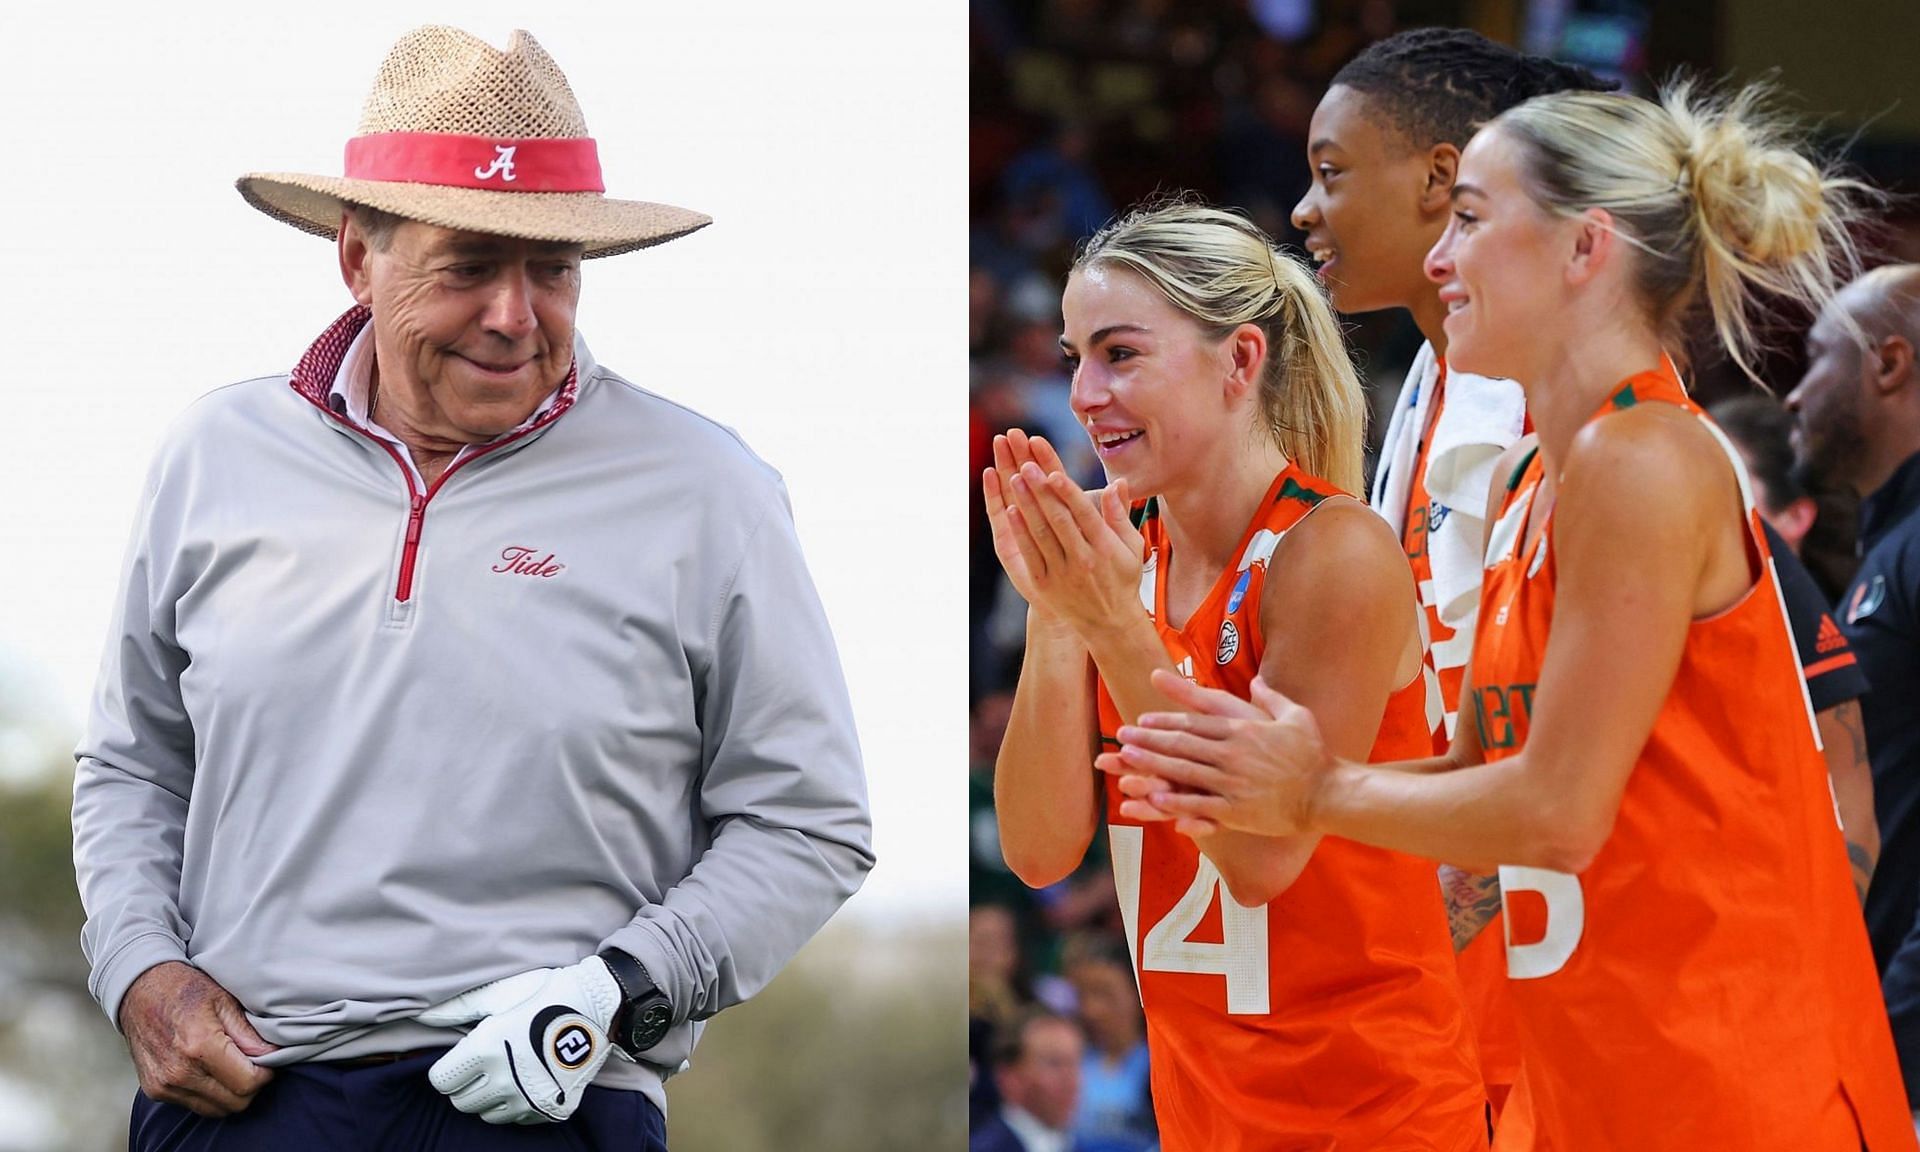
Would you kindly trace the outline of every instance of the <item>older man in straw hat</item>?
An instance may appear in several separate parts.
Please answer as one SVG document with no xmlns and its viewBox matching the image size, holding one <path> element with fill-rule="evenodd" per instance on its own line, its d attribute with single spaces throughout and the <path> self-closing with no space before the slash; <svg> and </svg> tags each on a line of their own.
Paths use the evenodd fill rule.
<svg viewBox="0 0 1920 1152">
<path fill-rule="evenodd" d="M 73 828 L 94 994 L 127 1037 L 142 1085 L 133 1116 L 134 1147 L 321 1148 L 660 1147 L 663 1079 L 686 1062 L 702 1021 L 762 987 L 856 887 L 873 862 L 857 744 L 833 645 L 798 547 L 779 478 L 728 431 L 598 366 L 573 330 L 582 261 L 677 239 L 709 222 L 682 208 L 604 198 L 594 144 L 563 74 L 528 34 L 515 33 L 504 52 L 454 29 L 424 28 L 401 39 L 380 71 L 340 178 L 268 173 L 239 180 L 246 200 L 281 221 L 336 240 L 340 272 L 356 302 L 282 375 L 215 391 L 175 424 L 149 473 L 76 781 Z"/>
</svg>

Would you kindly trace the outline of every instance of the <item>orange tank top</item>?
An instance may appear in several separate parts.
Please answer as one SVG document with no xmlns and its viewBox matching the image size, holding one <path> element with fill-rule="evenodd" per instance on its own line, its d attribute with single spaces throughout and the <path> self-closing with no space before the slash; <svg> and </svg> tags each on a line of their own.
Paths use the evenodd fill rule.
<svg viewBox="0 0 1920 1152">
<path fill-rule="evenodd" d="M 1677 675 L 1628 781 L 1612 833 L 1592 864 L 1579 875 L 1502 866 L 1509 976 L 1524 1049 L 1521 1074 L 1495 1142 L 1502 1151 L 1604 1149 L 1810 1152 L 1915 1149 L 1915 1139 L 1812 716 L 1764 536 L 1736 456 L 1728 447 L 1742 490 L 1758 581 L 1732 608 L 1691 623 Z M 1544 467 L 1536 454 L 1513 481 L 1490 539 L 1475 645 L 1473 721 L 1490 763 L 1523 750 L 1553 609 L 1555 571 L 1550 517 L 1531 548 L 1524 528 Z M 1669 364 L 1626 380 L 1595 420 L 1638 403 L 1671 403 L 1697 415 Z"/>
<path fill-rule="evenodd" d="M 1427 537 L 1453 512 L 1433 500 L 1426 481 L 1430 448 L 1446 399 L 1447 367 L 1440 359 L 1426 425 L 1421 432 L 1412 468 L 1402 543 L 1414 575 L 1426 632 L 1428 658 L 1436 675 L 1445 722 L 1434 731 L 1434 755 L 1446 753 L 1457 714 L 1472 637 L 1459 635 L 1440 618 Z M 1503 919 L 1497 912 L 1456 959 L 1480 1058 L 1483 1078 L 1495 1119 L 1499 1117 L 1518 1071 L 1520 1057 L 1519 1040 L 1507 986 L 1503 937 Z"/>
<path fill-rule="evenodd" d="M 1116 886 L 1147 1020 L 1155 1111 L 1165 1152 L 1466 1150 L 1485 1148 L 1484 1099 L 1431 863 L 1327 836 L 1290 889 L 1270 904 L 1249 908 L 1232 899 L 1211 862 L 1169 823 L 1140 824 L 1118 816 L 1119 795 L 1108 778 L 1109 834 Z M 1200 683 L 1248 696 L 1265 645 L 1258 621 L 1268 563 L 1284 534 L 1337 489 L 1290 466 L 1277 476 L 1240 542 L 1238 568 L 1224 572 L 1181 630 L 1159 624 L 1159 633 L 1178 669 Z M 1430 744 L 1422 676 L 1391 698 L 1372 756 L 1377 760 L 1426 755 Z M 1163 577 L 1171 562 L 1168 539 L 1150 501 L 1141 524 L 1147 543 L 1141 598 L 1158 622 L 1166 618 Z M 1102 742 L 1111 748 L 1120 719 L 1103 683 L 1097 689 Z"/>
</svg>

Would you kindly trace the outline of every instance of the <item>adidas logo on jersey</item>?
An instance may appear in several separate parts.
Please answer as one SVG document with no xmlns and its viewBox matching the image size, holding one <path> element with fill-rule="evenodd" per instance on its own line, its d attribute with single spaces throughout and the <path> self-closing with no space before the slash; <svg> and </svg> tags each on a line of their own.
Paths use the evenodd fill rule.
<svg viewBox="0 0 1920 1152">
<path fill-rule="evenodd" d="M 1824 654 L 1846 646 L 1846 640 L 1830 616 L 1822 612 L 1816 640 L 1817 653 Z"/>
</svg>

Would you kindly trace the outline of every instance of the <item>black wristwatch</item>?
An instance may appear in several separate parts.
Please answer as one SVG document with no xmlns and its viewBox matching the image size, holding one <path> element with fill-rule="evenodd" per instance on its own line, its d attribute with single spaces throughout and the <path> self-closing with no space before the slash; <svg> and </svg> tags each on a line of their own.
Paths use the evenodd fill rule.
<svg viewBox="0 0 1920 1152">
<path fill-rule="evenodd" d="M 610 1024 L 610 1041 L 631 1058 L 659 1044 L 671 1027 L 673 1014 L 671 1001 L 655 984 L 635 957 L 619 949 L 610 947 L 598 953 L 620 987 L 624 1004 Z"/>
</svg>

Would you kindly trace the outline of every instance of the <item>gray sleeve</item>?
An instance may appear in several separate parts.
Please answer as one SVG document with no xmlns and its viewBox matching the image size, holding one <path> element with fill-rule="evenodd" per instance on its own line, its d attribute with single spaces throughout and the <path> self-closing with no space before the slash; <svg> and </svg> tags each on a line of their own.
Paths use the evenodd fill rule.
<svg viewBox="0 0 1920 1152">
<path fill-rule="evenodd" d="M 75 870 L 86 917 L 81 944 L 91 966 L 89 989 L 116 1027 L 120 1001 L 135 979 L 154 964 L 186 959 L 186 929 L 178 906 L 185 825 L 194 764 L 193 737 L 178 688 L 186 657 L 171 640 L 171 606 L 155 606 L 154 486 L 151 479 L 138 511 L 84 737 L 78 747 L 72 819 Z"/>
<path fill-rule="evenodd" d="M 850 705 L 835 647 L 783 500 L 771 500 L 736 570 L 724 585 L 712 627 L 712 659 L 701 680 L 699 711 L 705 767 L 695 819 L 705 821 L 712 840 L 687 877 L 604 942 L 633 954 L 673 1003 L 677 1020 L 703 1020 L 759 991 L 857 888 L 874 861 L 864 779 Z"/>
</svg>

